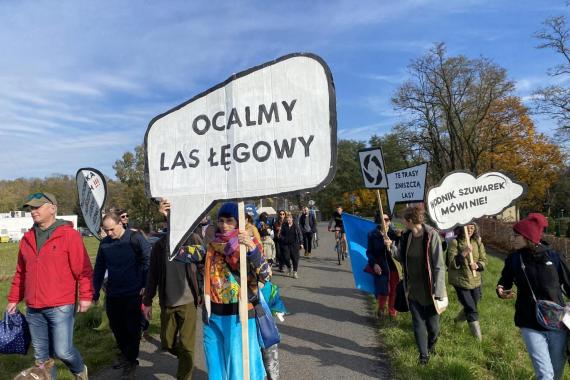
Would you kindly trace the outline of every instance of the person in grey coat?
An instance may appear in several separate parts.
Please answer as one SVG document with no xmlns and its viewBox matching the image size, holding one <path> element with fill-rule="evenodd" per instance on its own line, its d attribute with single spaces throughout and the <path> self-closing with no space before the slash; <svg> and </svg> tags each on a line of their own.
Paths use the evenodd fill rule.
<svg viewBox="0 0 570 380">
<path fill-rule="evenodd" d="M 425 210 L 418 206 L 406 208 L 404 215 L 405 224 L 407 229 L 402 238 L 396 258 L 401 262 L 404 270 L 404 282 L 408 304 L 411 313 L 415 338 L 419 353 L 419 365 L 427 365 L 431 354 L 435 354 L 435 347 L 439 333 L 439 315 L 443 310 L 442 306 L 447 297 L 445 282 L 445 264 L 441 241 L 438 232 L 433 228 L 425 224 Z"/>
</svg>

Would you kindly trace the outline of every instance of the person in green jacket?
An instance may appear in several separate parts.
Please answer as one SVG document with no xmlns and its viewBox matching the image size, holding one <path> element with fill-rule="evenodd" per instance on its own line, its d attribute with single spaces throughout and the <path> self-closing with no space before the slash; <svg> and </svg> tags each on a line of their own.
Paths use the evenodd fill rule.
<svg viewBox="0 0 570 380">
<path fill-rule="evenodd" d="M 482 296 L 482 287 L 481 272 L 484 271 L 487 261 L 485 248 L 481 241 L 477 226 L 474 222 L 457 228 L 455 231 L 456 238 L 449 243 L 446 260 L 448 269 L 448 279 L 450 284 L 455 288 L 459 302 L 463 305 L 463 309 L 455 319 L 455 322 L 467 321 L 469 325 L 471 333 L 477 340 L 481 341 L 482 337 L 477 306 Z M 467 244 L 467 240 L 465 234 L 465 230 L 467 230 L 470 245 Z"/>
</svg>

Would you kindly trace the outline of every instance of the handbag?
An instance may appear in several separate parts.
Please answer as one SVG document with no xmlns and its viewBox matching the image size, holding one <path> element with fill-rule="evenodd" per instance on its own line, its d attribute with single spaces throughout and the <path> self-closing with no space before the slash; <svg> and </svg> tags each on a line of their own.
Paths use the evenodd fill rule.
<svg viewBox="0 0 570 380">
<path fill-rule="evenodd" d="M 5 310 L 4 319 L 0 323 L 0 353 L 5 354 L 20 354 L 25 355 L 29 348 L 31 342 L 31 338 L 28 324 L 24 316 L 18 310 L 14 313 L 10 314 Z"/>
<path fill-rule="evenodd" d="M 535 313 L 537 321 L 544 328 L 551 330 L 560 330 L 564 329 L 563 319 L 565 314 L 565 308 L 555 302 L 547 300 L 538 300 L 535 295 L 532 287 L 526 273 L 522 256 L 520 256 L 521 266 L 524 275 L 532 295 L 535 302 Z"/>
<path fill-rule="evenodd" d="M 409 311 L 409 307 L 406 295 L 405 285 L 404 284 L 404 279 L 400 280 L 396 287 L 396 294 L 395 298 L 394 307 L 398 312 L 407 312 Z"/>
<path fill-rule="evenodd" d="M 436 299 L 437 298 L 433 297 L 434 306 L 438 314 L 442 314 L 447 308 L 448 304 L 448 297 L 446 296 L 440 300 Z"/>
<path fill-rule="evenodd" d="M 259 291 L 258 294 L 259 301 L 255 306 L 255 316 L 259 338 L 262 348 L 266 349 L 276 344 L 280 343 L 280 335 L 270 309 L 261 291 Z"/>
</svg>

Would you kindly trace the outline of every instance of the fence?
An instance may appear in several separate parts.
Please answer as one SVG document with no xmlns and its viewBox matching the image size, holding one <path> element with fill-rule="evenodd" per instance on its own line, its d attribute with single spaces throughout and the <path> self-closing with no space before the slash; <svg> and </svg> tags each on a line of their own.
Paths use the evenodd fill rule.
<svg viewBox="0 0 570 380">
<path fill-rule="evenodd" d="M 483 241 L 496 247 L 507 251 L 511 249 L 510 238 L 512 234 L 512 227 L 514 223 L 510 222 L 504 222 L 496 219 L 488 218 L 477 219 Z M 558 237 L 545 233 L 544 238 L 550 245 L 554 249 L 567 258 L 569 258 L 569 254 L 568 250 L 570 245 L 570 238 Z"/>
</svg>

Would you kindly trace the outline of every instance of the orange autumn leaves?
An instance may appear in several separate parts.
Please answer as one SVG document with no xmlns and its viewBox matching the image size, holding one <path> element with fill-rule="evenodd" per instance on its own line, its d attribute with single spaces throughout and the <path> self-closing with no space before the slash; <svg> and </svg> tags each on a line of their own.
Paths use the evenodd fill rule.
<svg viewBox="0 0 570 380">
<path fill-rule="evenodd" d="M 481 133 L 479 135 L 482 140 L 492 139 L 496 140 L 493 149 L 483 152 L 479 165 L 478 172 L 483 173 L 489 171 L 502 171 L 508 174 L 517 181 L 525 183 L 528 187 L 527 195 L 521 200 L 521 206 L 530 209 L 541 209 L 549 188 L 557 181 L 564 166 L 564 156 L 558 145 L 550 142 L 544 134 L 536 132 L 535 126 L 528 114 L 527 108 L 522 105 L 520 99 L 516 97 L 511 97 L 494 103 L 485 119 L 480 125 Z M 487 141 L 481 141 L 484 145 Z"/>
</svg>

